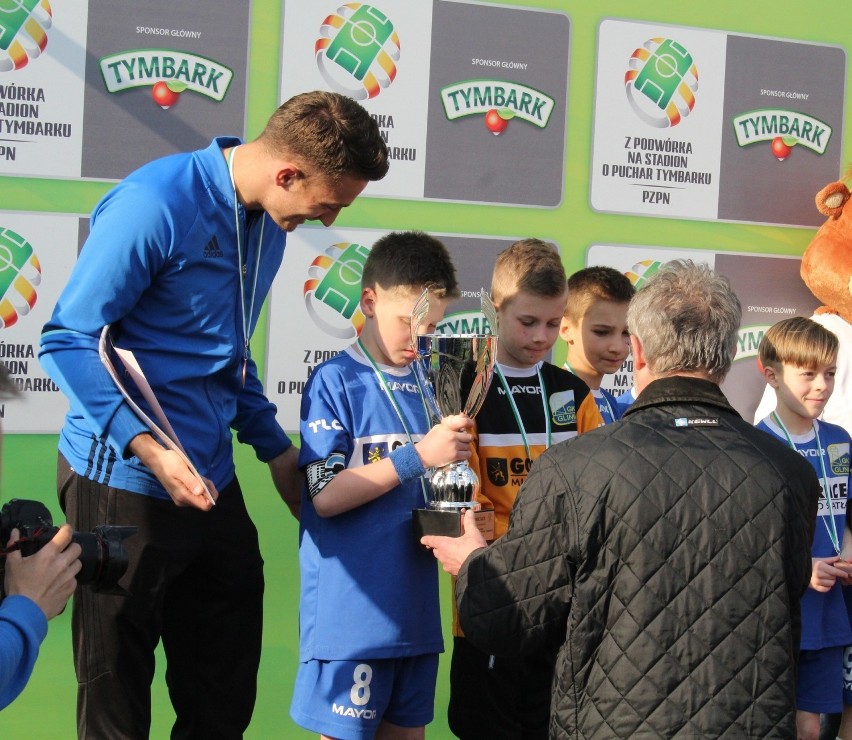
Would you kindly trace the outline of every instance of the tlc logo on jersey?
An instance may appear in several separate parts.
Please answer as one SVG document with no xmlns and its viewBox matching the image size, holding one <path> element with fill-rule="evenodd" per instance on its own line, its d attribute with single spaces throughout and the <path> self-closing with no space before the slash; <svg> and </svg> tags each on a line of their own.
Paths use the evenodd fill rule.
<svg viewBox="0 0 852 740">
<path fill-rule="evenodd" d="M 376 97 L 393 83 L 397 73 L 396 63 L 400 60 L 401 46 L 399 37 L 391 20 L 376 6 L 358 3 L 348 3 L 339 7 L 337 12 L 326 17 L 320 27 L 320 36 L 315 43 L 315 53 L 318 69 L 325 80 L 333 90 L 359 100 Z"/>
</svg>

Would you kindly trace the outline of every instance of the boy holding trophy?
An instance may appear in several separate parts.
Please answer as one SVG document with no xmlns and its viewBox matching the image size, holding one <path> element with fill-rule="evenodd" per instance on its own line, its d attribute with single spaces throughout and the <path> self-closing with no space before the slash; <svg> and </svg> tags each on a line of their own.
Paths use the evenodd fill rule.
<svg viewBox="0 0 852 740">
<path fill-rule="evenodd" d="M 428 289 L 428 313 L 422 318 L 421 331 L 433 333 L 449 302 L 459 296 L 455 269 L 443 243 L 422 232 L 391 233 L 376 241 L 363 267 L 360 307 L 366 321 L 357 342 L 314 370 L 302 398 L 300 467 L 306 474 L 300 522 L 300 661 L 290 715 L 302 727 L 338 739 L 380 736 L 420 740 L 433 716 L 439 652 L 444 651 L 439 610 L 438 573 L 433 556 L 418 544 L 411 527 L 412 510 L 427 503 L 426 469 L 470 458 L 470 419 L 462 415 L 448 416 L 434 428 L 410 366 L 415 357 L 411 333 L 412 314 L 419 297 Z"/>
<path fill-rule="evenodd" d="M 556 247 L 537 239 L 524 239 L 499 254 L 492 275 L 491 295 L 497 314 L 497 361 L 492 382 L 475 422 L 474 451 L 470 464 L 478 474 L 482 486 L 478 498 L 483 508 L 495 509 L 495 537 L 505 533 L 512 505 L 533 461 L 551 445 L 604 424 L 589 387 L 577 376 L 546 361 L 558 336 L 567 298 L 566 274 Z M 454 609 L 454 645 L 451 668 L 451 690 L 448 717 L 451 730 L 461 739 L 522 737 L 547 739 L 553 665 L 552 655 L 530 656 L 521 661 L 493 657 L 479 651 L 461 635 Z"/>
</svg>

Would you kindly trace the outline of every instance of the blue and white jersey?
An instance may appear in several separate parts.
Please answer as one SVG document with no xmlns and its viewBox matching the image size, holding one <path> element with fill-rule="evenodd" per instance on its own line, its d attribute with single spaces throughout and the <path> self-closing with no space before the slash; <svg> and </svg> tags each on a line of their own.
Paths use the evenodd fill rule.
<svg viewBox="0 0 852 740">
<path fill-rule="evenodd" d="M 620 395 L 616 397 L 616 402 L 618 417 L 621 418 L 625 412 L 633 403 L 636 399 L 637 393 L 635 386 L 633 386 Z"/>
<path fill-rule="evenodd" d="M 833 511 L 829 511 L 828 499 L 824 494 L 819 503 L 811 555 L 818 558 L 830 557 L 837 554 L 832 539 L 834 532 L 842 546 L 849 496 L 850 436 L 842 427 L 816 420 L 819 440 L 813 430 L 803 435 L 789 435 L 796 450 L 812 464 L 825 490 L 829 490 Z M 821 593 L 808 588 L 801 602 L 802 624 L 801 649 L 814 650 L 835 646 L 852 644 L 852 631 L 843 593 L 843 587 L 838 580 L 829 592 Z M 770 416 L 763 419 L 755 426 L 789 444 L 785 433 Z M 822 463 L 820 459 L 820 447 L 822 451 Z"/>
<path fill-rule="evenodd" d="M 434 556 L 419 545 L 412 530 L 412 509 L 426 507 L 420 478 L 401 484 L 369 503 L 334 517 L 319 518 L 307 493 L 303 490 L 300 535 L 301 596 L 300 603 L 300 661 L 400 657 L 444 651 L 439 608 L 438 573 Z M 324 459 L 335 470 L 368 466 L 387 456 L 394 447 L 409 443 L 409 436 L 370 364 L 352 347 L 317 367 L 309 379 L 302 399 L 300 469 Z M 428 431 L 429 423 L 414 375 L 409 369 L 379 366 L 415 443 Z"/>
<path fill-rule="evenodd" d="M 605 424 L 609 424 L 620 419 L 621 415 L 618 405 L 616 397 L 606 389 L 600 388 L 591 390 L 598 409 Z"/>
</svg>

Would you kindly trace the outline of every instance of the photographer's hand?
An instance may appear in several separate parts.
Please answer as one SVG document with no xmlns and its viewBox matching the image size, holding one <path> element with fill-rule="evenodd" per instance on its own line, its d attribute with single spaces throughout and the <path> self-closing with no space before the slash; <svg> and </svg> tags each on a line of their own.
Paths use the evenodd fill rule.
<svg viewBox="0 0 852 740">
<path fill-rule="evenodd" d="M 144 433 L 132 438 L 128 448 L 156 476 L 177 506 L 192 506 L 206 511 L 213 507 L 206 496 L 200 481 L 180 458 L 176 453 L 163 447 L 150 434 Z M 207 480 L 207 485 L 214 499 L 218 497 L 218 492 L 212 482 Z"/>
<path fill-rule="evenodd" d="M 79 545 L 71 542 L 72 532 L 70 525 L 64 524 L 57 532 L 51 541 L 47 543 L 37 552 L 25 558 L 17 550 L 6 555 L 5 571 L 5 590 L 7 595 L 23 595 L 34 601 L 45 614 L 46 618 L 50 619 L 62 612 L 66 604 L 76 587 L 76 575 L 82 567 L 80 560 L 81 549 Z M 10 546 L 19 539 L 19 531 L 14 529 L 8 544 Z"/>
</svg>

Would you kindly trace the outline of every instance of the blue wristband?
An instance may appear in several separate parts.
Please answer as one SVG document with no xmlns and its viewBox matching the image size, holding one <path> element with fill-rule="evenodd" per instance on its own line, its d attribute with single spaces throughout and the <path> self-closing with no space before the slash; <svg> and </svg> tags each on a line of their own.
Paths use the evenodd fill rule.
<svg viewBox="0 0 852 740">
<path fill-rule="evenodd" d="M 404 483 L 424 475 L 426 471 L 424 467 L 421 459 L 413 444 L 405 444 L 394 449 L 390 452 L 389 457 L 399 478 L 401 483 Z"/>
</svg>

